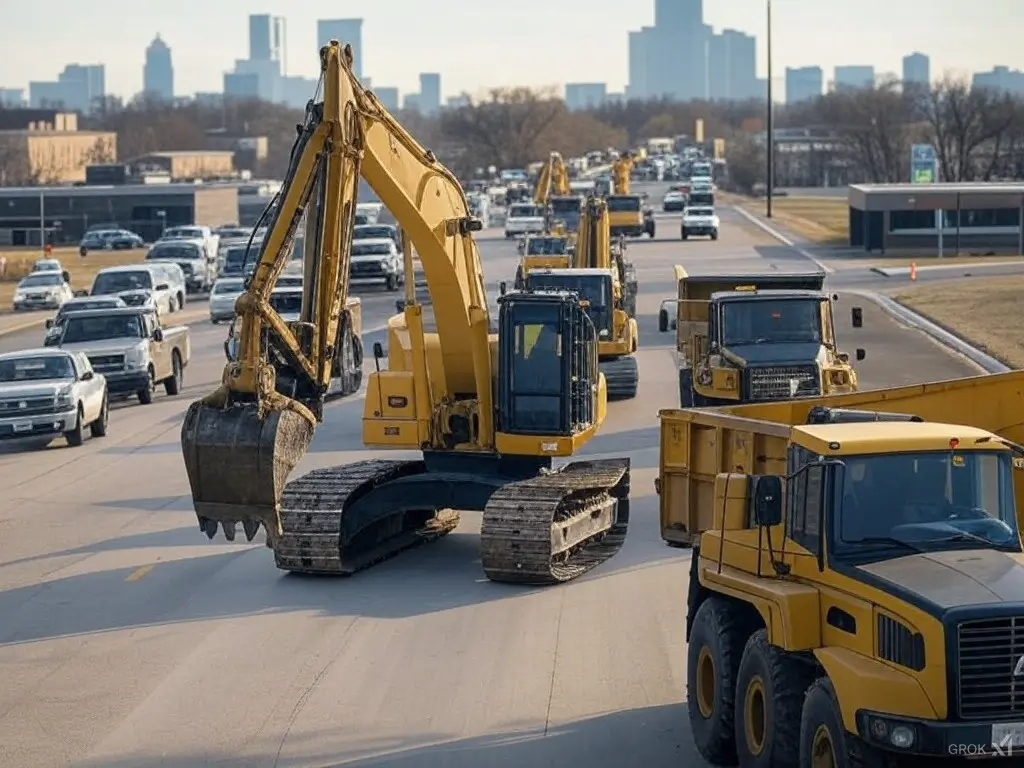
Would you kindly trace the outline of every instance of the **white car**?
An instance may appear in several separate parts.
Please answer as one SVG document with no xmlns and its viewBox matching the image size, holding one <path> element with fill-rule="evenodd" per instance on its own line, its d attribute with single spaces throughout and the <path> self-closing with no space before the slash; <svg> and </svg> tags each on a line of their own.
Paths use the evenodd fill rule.
<svg viewBox="0 0 1024 768">
<path fill-rule="evenodd" d="M 687 207 L 684 211 L 681 226 L 681 237 L 683 241 L 693 236 L 706 236 L 713 240 L 718 240 L 720 225 L 720 220 L 714 209 L 710 207 Z"/>
<path fill-rule="evenodd" d="M 662 212 L 676 212 L 684 210 L 686 203 L 686 195 L 682 192 L 678 190 L 671 190 L 664 195 L 662 202 Z"/>
<path fill-rule="evenodd" d="M 175 264 L 161 264 L 157 261 L 146 264 L 117 266 L 103 269 L 97 273 L 89 295 L 94 296 L 134 294 L 140 291 L 150 291 L 159 314 L 170 314 L 182 305 L 178 303 L 181 298 L 171 284 L 168 274 L 172 267 L 180 274 L 180 268 Z M 184 292 L 183 285 L 180 290 Z"/>
<path fill-rule="evenodd" d="M 84 440 L 84 431 L 87 426 L 93 437 L 103 437 L 107 434 L 108 414 L 108 389 L 105 377 L 94 371 L 84 353 L 50 348 L 44 348 L 0 354 L 0 439 L 51 438 L 63 435 L 71 446 L 81 445 Z"/>
<path fill-rule="evenodd" d="M 354 285 L 378 283 L 383 283 L 388 291 L 397 291 L 404 278 L 404 265 L 402 255 L 393 240 L 389 238 L 354 240 L 351 247 L 350 284 Z"/>
<path fill-rule="evenodd" d="M 40 271 L 29 274 L 18 283 L 13 296 L 13 309 L 16 311 L 42 309 L 57 309 L 66 301 L 74 297 L 74 293 L 61 271 Z"/>
<path fill-rule="evenodd" d="M 522 236 L 528 234 L 544 232 L 545 226 L 545 218 L 543 209 L 536 204 L 518 203 L 508 207 L 504 227 L 506 239 Z"/>
<path fill-rule="evenodd" d="M 215 324 L 227 320 L 232 320 L 235 316 L 235 304 L 238 298 L 244 290 L 245 279 L 240 277 L 219 278 L 214 285 L 209 300 L 210 321 Z"/>
</svg>

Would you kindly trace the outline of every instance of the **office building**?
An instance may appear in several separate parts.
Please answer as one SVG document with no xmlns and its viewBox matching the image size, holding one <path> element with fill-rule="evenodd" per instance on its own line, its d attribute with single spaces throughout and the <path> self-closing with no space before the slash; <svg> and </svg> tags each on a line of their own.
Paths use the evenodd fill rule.
<svg viewBox="0 0 1024 768">
<path fill-rule="evenodd" d="M 655 0 L 655 28 L 670 30 L 682 30 L 693 29 L 703 25 L 703 0 Z"/>
<path fill-rule="evenodd" d="M 420 111 L 420 96 L 417 92 L 416 94 L 405 94 L 402 105 L 403 110 Z"/>
<path fill-rule="evenodd" d="M 736 30 L 728 29 L 709 38 L 707 49 L 707 96 L 713 100 L 746 100 L 758 97 L 756 69 L 756 41 L 754 37 Z"/>
<path fill-rule="evenodd" d="M 876 81 L 875 68 L 872 66 L 851 65 L 847 66 L 836 66 L 834 72 L 834 90 L 840 91 L 853 89 L 874 88 Z"/>
<path fill-rule="evenodd" d="M 169 102 L 174 99 L 173 68 L 171 50 L 158 34 L 146 50 L 143 74 L 143 92 L 150 98 Z"/>
<path fill-rule="evenodd" d="M 25 93 L 24 89 L 14 88 L 4 88 L 0 87 L 0 107 L 8 109 L 15 109 L 22 108 L 25 104 Z"/>
<path fill-rule="evenodd" d="M 902 80 L 904 84 L 908 84 L 912 83 L 926 85 L 931 82 L 930 71 L 930 60 L 928 56 L 922 53 L 915 52 L 905 56 L 902 60 Z"/>
<path fill-rule="evenodd" d="M 458 108 L 471 106 L 472 103 L 470 97 L 464 93 L 459 95 L 446 98 L 446 107 L 450 109 L 458 109 Z"/>
<path fill-rule="evenodd" d="M 235 72 L 224 73 L 223 82 L 223 94 L 226 99 L 240 99 L 244 100 L 261 98 L 260 81 L 258 74 L 251 72 Z"/>
<path fill-rule="evenodd" d="M 336 40 L 343 44 L 351 44 L 353 51 L 353 69 L 358 79 L 363 80 L 362 57 L 362 33 L 363 19 L 358 19 L 317 20 L 317 37 L 319 46 L 324 46 L 331 40 Z"/>
<path fill-rule="evenodd" d="M 394 112 L 398 110 L 400 106 L 400 100 L 399 89 L 395 87 L 382 87 L 373 90 L 375 94 L 383 106 L 389 111 Z"/>
<path fill-rule="evenodd" d="M 439 112 L 442 104 L 441 89 L 441 76 L 437 73 L 421 73 L 419 76 L 420 86 L 419 97 L 417 101 L 419 110 L 425 115 L 432 115 Z"/>
<path fill-rule="evenodd" d="M 976 88 L 984 88 L 1024 97 L 1024 72 L 1017 70 L 1012 70 L 1005 66 L 997 66 L 988 72 L 974 74 L 972 84 Z"/>
<path fill-rule="evenodd" d="M 282 17 L 263 14 L 249 16 L 249 61 L 276 61 L 284 64 L 285 55 L 286 20 Z"/>
<path fill-rule="evenodd" d="M 810 66 L 798 68 L 787 68 L 785 78 L 786 104 L 794 104 L 819 98 L 823 95 L 824 77 L 822 68 L 817 66 Z"/>
<path fill-rule="evenodd" d="M 626 94 L 628 99 L 641 100 L 649 98 L 649 90 L 648 65 L 653 34 L 653 27 L 645 27 L 640 30 L 628 32 L 628 83 L 626 87 Z"/>
<path fill-rule="evenodd" d="M 594 109 L 604 106 L 607 101 L 607 85 L 603 83 L 574 83 L 565 85 L 565 101 L 567 108 L 571 111 Z"/>
<path fill-rule="evenodd" d="M 105 65 L 90 65 L 68 64 L 54 82 L 29 82 L 29 95 L 30 105 L 34 108 L 52 108 L 56 107 L 86 113 L 92 112 L 100 101 L 105 98 Z"/>
</svg>

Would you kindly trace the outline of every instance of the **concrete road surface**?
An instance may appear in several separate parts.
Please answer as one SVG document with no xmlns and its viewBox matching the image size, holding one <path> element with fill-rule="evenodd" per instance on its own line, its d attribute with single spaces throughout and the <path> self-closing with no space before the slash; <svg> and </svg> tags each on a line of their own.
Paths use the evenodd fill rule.
<svg viewBox="0 0 1024 768">
<path fill-rule="evenodd" d="M 633 516 L 626 544 L 617 556 L 576 583 L 536 590 L 486 582 L 478 558 L 479 515 L 467 514 L 456 533 L 347 579 L 305 578 L 279 573 L 263 544 L 208 542 L 196 527 L 178 443 L 181 418 L 187 403 L 212 389 L 221 374 L 224 326 L 193 325 L 193 360 L 181 397 L 158 396 L 152 405 L 124 404 L 111 413 L 110 435 L 73 450 L 57 443 L 42 450 L 0 453 L 0 670 L 0 764 L 3 768 L 193 766 L 392 766 L 408 768 L 584 765 L 600 768 L 702 766 L 690 739 L 685 704 L 684 612 L 689 553 L 664 546 L 659 537 L 653 484 L 658 467 L 657 410 L 678 404 L 671 335 L 657 333 L 656 314 L 662 297 L 672 294 L 671 266 L 679 261 L 693 272 L 807 268 L 807 264 L 726 212 L 719 242 L 678 240 L 678 217 L 659 220 L 659 239 L 634 241 L 629 249 L 640 276 L 641 388 L 636 400 L 612 404 L 609 421 L 587 452 L 632 457 Z M 971 374 L 969 366 L 866 304 L 864 330 L 841 330 L 841 344 L 868 348 L 861 379 L 869 386 Z M 299 471 L 366 458 L 360 439 L 361 397 L 332 405 Z M 490 288 L 513 276 L 516 260 L 514 243 L 487 241 L 481 245 Z M 366 300 L 368 327 L 384 321 L 393 296 Z"/>
</svg>

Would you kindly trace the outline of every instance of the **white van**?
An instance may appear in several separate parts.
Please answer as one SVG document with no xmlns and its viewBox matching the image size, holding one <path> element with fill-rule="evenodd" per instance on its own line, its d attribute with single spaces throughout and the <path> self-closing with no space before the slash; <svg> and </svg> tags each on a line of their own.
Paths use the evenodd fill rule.
<svg viewBox="0 0 1024 768">
<path fill-rule="evenodd" d="M 103 269 L 95 276 L 89 295 L 96 296 L 113 295 L 144 290 L 149 291 L 153 297 L 158 312 L 169 314 L 181 308 L 176 292 L 169 281 L 167 265 L 155 264 L 142 264 L 111 267 Z"/>
</svg>

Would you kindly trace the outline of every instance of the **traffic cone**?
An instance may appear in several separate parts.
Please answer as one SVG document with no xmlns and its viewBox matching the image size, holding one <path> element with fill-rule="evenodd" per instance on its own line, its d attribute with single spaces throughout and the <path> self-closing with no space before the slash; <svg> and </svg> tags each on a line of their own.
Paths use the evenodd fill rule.
<svg viewBox="0 0 1024 768">
<path fill-rule="evenodd" d="M 911 262 L 910 267 L 910 281 L 916 281 L 917 275 L 917 269 L 916 262 Z"/>
</svg>

